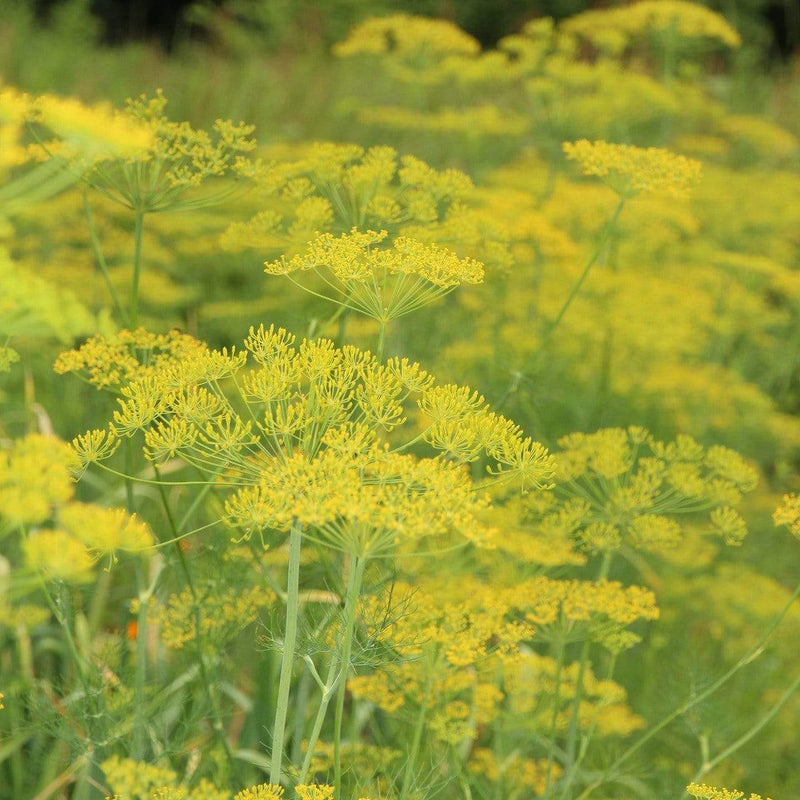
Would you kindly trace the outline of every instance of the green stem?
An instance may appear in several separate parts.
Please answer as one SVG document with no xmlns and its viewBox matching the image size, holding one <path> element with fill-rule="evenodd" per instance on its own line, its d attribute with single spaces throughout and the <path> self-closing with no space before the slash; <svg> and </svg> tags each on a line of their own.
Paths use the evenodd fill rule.
<svg viewBox="0 0 800 800">
<path fill-rule="evenodd" d="M 132 756 L 135 760 L 144 758 L 145 740 L 144 694 L 145 690 L 147 662 L 147 614 L 150 595 L 145 587 L 146 582 L 142 572 L 142 565 L 136 562 L 135 569 L 139 608 L 137 618 L 134 690 L 135 703 L 133 733 Z M 124 452 L 125 474 L 133 475 L 133 453 L 130 439 L 126 439 L 123 446 Z M 125 478 L 126 506 L 129 514 L 134 514 L 134 497 L 132 480 Z"/>
<path fill-rule="evenodd" d="M 87 679 L 87 673 L 88 665 L 84 658 L 80 655 L 73 635 L 69 625 L 62 611 L 57 604 L 48 590 L 46 582 L 43 576 L 39 574 L 39 580 L 41 588 L 50 609 L 64 632 L 69 652 L 75 664 L 78 675 L 87 697 L 91 696 Z"/>
<path fill-rule="evenodd" d="M 308 742 L 307 749 L 298 779 L 299 784 L 304 784 L 307 778 L 313 756 L 327 712 L 330 701 L 333 696 L 339 681 L 342 677 L 342 673 L 336 674 L 339 664 L 338 659 L 334 654 L 330 664 L 325 684 L 321 686 L 322 694 Z"/>
<path fill-rule="evenodd" d="M 296 693 L 294 715 L 294 729 L 292 735 L 292 745 L 290 753 L 290 758 L 292 765 L 300 763 L 302 755 L 302 749 L 306 720 L 306 714 L 309 703 L 313 678 L 309 672 L 305 671 L 300 676 Z"/>
<path fill-rule="evenodd" d="M 652 738 L 676 719 L 715 693 L 742 669 L 758 657 L 783 619 L 800 595 L 800 584 L 798 584 L 786 604 L 767 627 L 761 637 L 733 666 L 702 692 L 686 701 L 641 736 L 604 771 L 603 776 L 588 786 L 577 799 L 584 800 L 606 781 L 607 777 L 627 761 Z"/>
<path fill-rule="evenodd" d="M 505 393 L 498 403 L 498 412 L 503 407 L 511 395 L 517 391 L 521 382 L 536 365 L 538 361 L 544 354 L 549 343 L 571 305 L 577 296 L 592 268 L 602 253 L 607 242 L 615 227 L 626 201 L 626 197 L 621 197 L 612 215 L 606 224 L 598 240 L 596 248 L 588 260 L 565 301 L 555 318 L 546 329 L 538 349 L 528 360 L 520 371 L 514 375 Z"/>
<path fill-rule="evenodd" d="M 163 484 L 159 483 L 158 488 L 166 516 L 174 539 L 174 548 L 192 598 L 195 635 L 195 645 L 196 655 L 202 681 L 211 710 L 215 735 L 223 749 L 231 773 L 235 775 L 236 763 L 226 735 L 220 707 L 214 688 L 216 682 L 212 682 L 204 660 L 202 642 L 202 628 L 200 602 L 184 553 L 181 547 L 179 528 L 174 519 Z M 157 480 L 162 480 L 158 467 L 154 465 L 154 470 Z M 194 507 L 194 503 L 181 522 L 181 528 L 183 523 L 190 515 Z"/>
<path fill-rule="evenodd" d="M 593 253 L 587 262 L 580 276 L 574 285 L 556 317 L 547 330 L 539 349 L 544 349 L 563 319 L 567 311 L 578 294 L 589 273 L 603 251 L 606 243 L 614 229 L 624 206 L 626 198 L 621 197 L 612 215 L 603 230 Z"/>
<path fill-rule="evenodd" d="M 270 784 L 280 784 L 286 725 L 299 615 L 299 582 L 302 528 L 296 520 L 291 527 L 289 537 L 289 556 L 287 578 L 287 602 L 285 631 L 281 661 L 280 676 L 273 732 L 270 778 Z"/>
<path fill-rule="evenodd" d="M 142 242 L 144 226 L 144 219 L 145 215 L 143 210 L 138 207 L 135 211 L 134 234 L 133 273 L 130 301 L 129 322 L 130 328 L 136 328 L 138 324 L 138 308 L 139 288 L 141 273 L 142 249 Z"/>
<path fill-rule="evenodd" d="M 561 792 L 564 797 L 569 797 L 569 790 L 578 772 L 578 768 L 583 760 L 586 754 L 597 727 L 598 721 L 597 715 L 586 735 L 582 738 L 580 750 L 569 774 L 566 778 L 562 787 Z M 606 677 L 606 680 L 612 680 L 616 664 L 617 655 L 613 653 L 611 659 Z"/>
<path fill-rule="evenodd" d="M 382 362 L 385 345 L 386 327 L 386 321 L 381 318 L 380 323 L 379 335 L 376 354 L 378 362 Z"/>
<path fill-rule="evenodd" d="M 99 238 L 90 205 L 88 196 L 88 192 L 84 187 L 83 194 L 84 213 L 86 217 L 92 246 L 98 266 L 105 281 L 119 317 L 123 324 L 128 324 L 128 319 L 123 307 L 115 286 L 111 280 L 106 261 L 101 248 Z"/>
<path fill-rule="evenodd" d="M 543 797 L 548 799 L 552 777 L 552 771 L 554 763 L 556 728 L 560 699 L 561 680 L 566 647 L 563 638 L 559 635 L 555 679 L 555 683 L 553 705 L 553 711 L 551 717 L 548 740 L 548 749 L 546 779 Z"/>
<path fill-rule="evenodd" d="M 341 736 L 347 680 L 350 664 L 358 600 L 366 562 L 364 557 L 354 556 L 351 564 L 346 592 L 344 616 L 345 621 L 341 653 L 341 670 L 336 699 L 334 726 L 334 774 L 335 800 L 341 800 L 342 784 L 341 745 Z"/>
<path fill-rule="evenodd" d="M 147 672 L 147 614 L 150 596 L 150 592 L 145 589 L 146 580 L 143 574 L 143 565 L 136 563 L 136 573 L 139 607 L 137 618 L 136 652 L 134 694 L 135 702 L 132 756 L 135 760 L 143 760 L 145 753 L 145 692 Z"/>
<path fill-rule="evenodd" d="M 590 648 L 590 640 L 587 636 L 582 645 L 575 694 L 567 735 L 565 766 L 566 780 L 570 782 L 569 775 L 572 771 L 575 758 L 577 742 L 579 719 L 580 704 L 583 694 L 583 686 Z M 608 575 L 610 568 L 612 555 L 611 551 L 607 551 L 603 557 L 596 581 L 604 580 Z"/>
<path fill-rule="evenodd" d="M 704 758 L 704 762 L 690 782 L 695 784 L 719 764 L 738 750 L 754 737 L 773 719 L 795 691 L 800 687 L 800 676 L 798 676 L 780 698 L 764 716 L 749 730 L 711 760 Z"/>
<path fill-rule="evenodd" d="M 417 760 L 421 744 L 428 707 L 428 703 L 432 689 L 433 677 L 435 670 L 432 664 L 427 672 L 428 672 L 424 694 L 416 722 L 411 746 L 405 768 L 404 778 L 400 794 L 401 798 L 411 797 L 410 792 Z"/>
</svg>

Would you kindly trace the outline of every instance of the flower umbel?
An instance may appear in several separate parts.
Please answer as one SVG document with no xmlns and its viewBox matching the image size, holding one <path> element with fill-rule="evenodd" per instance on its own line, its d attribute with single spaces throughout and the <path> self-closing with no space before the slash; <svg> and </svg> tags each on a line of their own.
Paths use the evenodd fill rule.
<svg viewBox="0 0 800 800">
<path fill-rule="evenodd" d="M 699 178 L 701 171 L 700 162 L 658 147 L 643 148 L 624 144 L 611 144 L 604 141 L 591 142 L 585 139 L 575 142 L 565 142 L 562 147 L 568 159 L 576 161 L 585 175 L 600 177 L 621 196 L 630 197 L 643 193 L 662 193 L 677 197 L 687 197 L 692 186 Z"/>
</svg>

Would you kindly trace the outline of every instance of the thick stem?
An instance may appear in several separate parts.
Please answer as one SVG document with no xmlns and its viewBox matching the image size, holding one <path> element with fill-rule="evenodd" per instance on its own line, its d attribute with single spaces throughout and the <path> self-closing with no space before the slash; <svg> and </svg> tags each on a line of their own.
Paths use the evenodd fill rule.
<svg viewBox="0 0 800 800">
<path fill-rule="evenodd" d="M 138 310 L 139 288 L 141 274 L 142 244 L 145 212 L 140 209 L 135 209 L 134 236 L 133 273 L 131 289 L 129 317 L 130 328 L 135 329 L 138 324 Z"/>
<path fill-rule="evenodd" d="M 342 676 L 341 672 L 336 675 L 339 664 L 338 658 L 334 654 L 330 664 L 325 684 L 322 688 L 322 694 L 308 742 L 307 750 L 303 762 L 298 779 L 298 784 L 304 784 L 308 775 L 314 751 L 320 735 L 330 701 L 333 696 L 337 685 Z"/>
<path fill-rule="evenodd" d="M 342 784 L 341 745 L 341 736 L 347 680 L 350 664 L 355 626 L 357 607 L 366 561 L 364 557 L 355 556 L 351 565 L 346 593 L 344 615 L 344 628 L 341 649 L 341 670 L 336 699 L 334 726 L 334 776 L 335 796 L 336 800 L 341 800 Z"/>
<path fill-rule="evenodd" d="M 379 335 L 376 354 L 379 362 L 382 362 L 385 347 L 386 325 L 386 321 L 381 318 L 380 323 Z"/>
<path fill-rule="evenodd" d="M 291 527 L 289 537 L 289 556 L 287 578 L 287 598 L 286 621 L 281 663 L 279 684 L 273 732 L 270 778 L 270 784 L 280 784 L 285 735 L 285 730 L 294 661 L 299 611 L 299 582 L 302 528 L 296 520 Z"/>
</svg>

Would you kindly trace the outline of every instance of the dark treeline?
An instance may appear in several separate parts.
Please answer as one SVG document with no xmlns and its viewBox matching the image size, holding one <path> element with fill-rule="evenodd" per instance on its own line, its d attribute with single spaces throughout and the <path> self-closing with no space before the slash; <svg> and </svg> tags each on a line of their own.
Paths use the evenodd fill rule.
<svg viewBox="0 0 800 800">
<path fill-rule="evenodd" d="M 485 46 L 492 46 L 502 37 L 517 30 L 526 19 L 542 16 L 551 16 L 558 19 L 575 14 L 589 7 L 616 4 L 592 0 L 37 0 L 36 11 L 44 22 L 56 7 L 78 2 L 85 5 L 100 22 L 103 42 L 110 45 L 139 40 L 156 40 L 168 51 L 183 39 L 213 37 L 215 24 L 238 22 L 261 33 L 265 46 L 277 48 L 287 42 L 308 35 L 330 42 L 340 37 L 349 26 L 368 15 L 405 12 L 450 18 L 478 39 Z M 744 3 L 732 3 L 727 0 L 708 0 L 707 4 L 724 14 L 742 31 L 746 39 L 776 57 L 789 57 L 800 45 L 800 0 L 750 0 Z"/>
</svg>

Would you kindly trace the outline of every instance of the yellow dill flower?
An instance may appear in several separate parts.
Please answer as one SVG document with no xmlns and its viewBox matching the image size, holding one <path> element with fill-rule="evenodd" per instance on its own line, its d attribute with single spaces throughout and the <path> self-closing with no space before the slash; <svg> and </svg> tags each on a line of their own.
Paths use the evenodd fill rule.
<svg viewBox="0 0 800 800">
<path fill-rule="evenodd" d="M 95 505 L 73 502 L 63 507 L 58 514 L 58 519 L 61 526 L 94 553 L 113 556 L 118 550 L 133 552 L 142 551 L 152 546 L 155 540 L 152 532 L 146 523 L 122 508 L 106 508 Z"/>
<path fill-rule="evenodd" d="M 321 784 L 298 784 L 295 788 L 295 793 L 298 800 L 333 800 L 334 794 L 334 787 L 329 785 Z"/>
<path fill-rule="evenodd" d="M 477 258 L 490 253 L 503 244 L 493 226 L 473 208 L 466 210 L 465 203 L 475 195 L 475 188 L 469 176 L 455 169 L 438 170 L 412 156 L 401 156 L 391 147 L 373 147 L 365 150 L 359 146 L 318 142 L 300 146 L 297 159 L 274 161 L 257 180 L 265 206 L 248 222 L 231 224 L 220 240 L 225 249 L 235 251 L 256 248 L 262 251 L 278 250 L 288 258 L 305 252 L 307 244 L 323 233 L 337 235 L 353 230 L 387 231 L 385 249 L 397 235 L 427 243 L 448 242 L 449 246 Z"/>
<path fill-rule="evenodd" d="M 58 530 L 39 530 L 26 539 L 23 545 L 26 563 L 29 567 L 45 574 L 49 579 L 80 583 L 91 580 L 92 576 L 91 571 L 95 562 L 88 550 L 80 541 L 64 531 Z"/>
<path fill-rule="evenodd" d="M 448 249 L 435 245 L 430 245 L 405 237 L 396 238 L 389 249 L 378 247 L 387 237 L 387 231 L 353 231 L 338 238 L 326 233 L 309 244 L 304 254 L 265 263 L 267 274 L 292 276 L 296 272 L 315 271 L 329 288 L 306 290 L 325 296 L 327 291 L 333 289 L 332 301 L 361 312 L 367 316 L 385 322 L 397 318 L 427 305 L 463 283 L 474 284 L 483 281 L 483 265 L 472 259 L 462 259 Z"/>
<path fill-rule="evenodd" d="M 189 800 L 188 790 L 183 787 L 158 787 L 150 790 L 149 796 L 149 800 Z M 206 796 L 202 791 L 198 793 L 193 791 L 191 794 L 199 799 L 206 800 Z M 227 800 L 228 794 L 223 800 Z"/>
<path fill-rule="evenodd" d="M 275 593 L 267 587 L 257 586 L 251 588 L 220 590 L 210 586 L 200 589 L 199 607 L 191 591 L 187 589 L 170 596 L 165 605 L 153 605 L 148 611 L 148 616 L 159 628 L 162 641 L 173 650 L 183 649 L 189 643 L 195 641 L 197 634 L 197 617 L 198 611 L 200 632 L 204 644 L 217 647 L 236 636 L 243 629 L 258 619 L 261 610 L 272 605 L 275 600 Z"/>
<path fill-rule="evenodd" d="M 610 186 L 623 197 L 631 197 L 644 192 L 664 193 L 677 197 L 686 197 L 691 187 L 700 178 L 701 162 L 658 148 L 641 148 L 632 145 L 610 144 L 604 141 L 590 142 L 586 139 L 575 142 L 564 142 L 563 149 L 568 158 L 578 162 L 584 174 L 601 177 Z"/>
<path fill-rule="evenodd" d="M 554 580 L 543 576 L 523 581 L 515 590 L 528 599 L 517 602 L 517 606 L 525 611 L 526 618 L 538 627 L 558 623 L 560 616 L 571 622 L 588 621 L 595 617 L 603 617 L 616 624 L 626 626 L 639 619 L 651 620 L 658 619 L 659 613 L 654 594 L 650 590 L 635 586 L 624 586 L 616 581 Z"/>
<path fill-rule="evenodd" d="M 99 764 L 105 775 L 106 782 L 115 793 L 125 800 L 150 800 L 151 792 L 162 790 L 171 790 L 177 787 L 178 775 L 170 768 L 126 758 L 114 756 Z"/>
<path fill-rule="evenodd" d="M 43 95 L 35 99 L 35 119 L 60 139 L 63 146 L 58 148 L 59 155 L 80 159 L 87 167 L 97 160 L 116 157 L 123 158 L 145 158 L 155 143 L 155 137 L 149 127 L 104 103 L 88 106 L 73 98 L 63 98 L 52 95 Z"/>
<path fill-rule="evenodd" d="M 75 456 L 67 444 L 51 436 L 30 434 L 12 443 L 10 450 L 0 451 L 0 515 L 15 523 L 41 523 L 51 516 L 53 508 L 66 503 L 74 494 L 74 481 L 70 473 L 78 465 Z"/>
<path fill-rule="evenodd" d="M 758 481 L 758 471 L 737 453 L 723 446 L 713 446 L 706 450 L 690 437 L 683 434 L 669 444 L 655 440 L 643 428 L 603 429 L 592 434 L 574 433 L 559 440 L 562 451 L 556 454 L 558 493 L 569 500 L 586 499 L 588 486 L 592 501 L 571 533 L 588 549 L 608 549 L 609 544 L 624 541 L 636 547 L 662 554 L 677 548 L 684 540 L 685 528 L 670 514 L 692 512 L 697 514 L 708 512 L 711 526 L 708 532 L 722 537 L 726 544 L 739 545 L 747 532 L 745 522 L 732 507 L 741 501 L 743 493 L 753 491 Z"/>
<path fill-rule="evenodd" d="M 234 800 L 282 800 L 284 793 L 284 789 L 282 786 L 264 783 L 247 788 L 240 791 L 234 796 Z"/>
<path fill-rule="evenodd" d="M 294 521 L 299 521 L 309 528 L 308 536 L 349 552 L 374 555 L 395 545 L 397 539 L 410 540 L 423 536 L 438 536 L 454 530 L 471 541 L 484 542 L 489 536 L 476 517 L 486 505 L 486 498 L 474 492 L 468 475 L 461 468 L 431 459 L 420 461 L 411 456 L 393 455 L 374 445 L 349 463 L 343 461 L 341 449 L 325 449 L 311 461 L 298 453 L 288 459 L 277 459 L 263 464 L 259 485 L 239 491 L 227 501 L 226 508 L 231 523 L 252 531 L 267 527 L 288 531 Z"/>
<path fill-rule="evenodd" d="M 468 771 L 472 774 L 482 776 L 492 782 L 496 782 L 502 779 L 506 785 L 523 787 L 538 795 L 543 795 L 548 781 L 547 777 L 549 770 L 551 782 L 556 781 L 564 772 L 558 763 L 550 764 L 548 771 L 548 759 L 529 759 L 515 753 L 501 761 L 492 749 L 484 747 L 476 747 L 471 750 L 467 766 Z"/>
<path fill-rule="evenodd" d="M 72 450 L 76 455 L 81 467 L 104 460 L 112 455 L 120 445 L 120 441 L 113 429 L 109 428 L 104 430 L 92 430 L 73 438 L 71 445 Z"/>
<path fill-rule="evenodd" d="M 740 545 L 747 534 L 747 530 L 746 523 L 735 509 L 725 506 L 726 507 L 717 508 L 712 511 L 710 517 L 712 524 L 718 528 L 722 537 L 726 544 L 731 545 Z"/>
<path fill-rule="evenodd" d="M 61 353 L 54 364 L 56 374 L 74 372 L 99 389 L 106 388 L 116 389 L 134 380 L 140 379 L 167 364 L 179 364 L 202 349 L 203 345 L 191 336 L 174 330 L 164 334 L 153 334 L 141 328 L 135 330 L 123 329 L 110 336 L 97 335 L 90 338 L 79 348 Z M 87 442 L 81 445 L 86 448 Z"/>
<path fill-rule="evenodd" d="M 626 46 L 628 38 L 652 32 L 665 32 L 674 31 L 679 37 L 715 39 L 728 47 L 735 48 L 741 46 L 741 36 L 722 15 L 702 5 L 684 0 L 641 0 L 623 7 L 586 11 L 569 18 L 562 23 L 561 29 L 566 33 L 583 37 L 599 45 L 607 43 L 614 34 L 621 39 L 616 49 Z"/>
<path fill-rule="evenodd" d="M 224 177 L 231 174 L 250 174 L 254 168 L 245 155 L 256 147 L 255 142 L 251 137 L 253 126 L 233 123 L 229 120 L 215 120 L 211 132 L 193 129 L 188 122 L 172 122 L 164 113 L 167 102 L 160 90 L 155 97 L 142 96 L 129 100 L 123 114 L 130 124 L 145 128 L 150 138 L 150 147 L 142 153 L 100 162 L 87 176 L 87 180 L 107 197 L 137 212 L 148 213 L 181 207 L 196 207 L 219 201 L 232 193 L 229 186 L 215 193 L 184 201 L 186 190 L 196 189 L 211 179 Z"/>
<path fill-rule="evenodd" d="M 686 787 L 686 792 L 699 800 L 742 800 L 745 796 L 745 792 L 737 790 L 733 790 L 722 788 L 717 788 L 703 784 L 692 783 Z M 770 798 L 762 798 L 761 796 L 752 792 L 746 800 L 770 800 Z"/>
<path fill-rule="evenodd" d="M 784 495 L 781 503 L 773 513 L 772 518 L 775 525 L 780 526 L 784 525 L 788 527 L 791 532 L 795 537 L 800 538 L 800 495 L 794 493 Z"/>
<path fill-rule="evenodd" d="M 369 19 L 355 26 L 345 40 L 335 45 L 332 52 L 339 57 L 347 57 L 359 54 L 377 54 L 390 53 L 399 57 L 416 56 L 421 53 L 435 55 L 455 53 L 474 54 L 480 50 L 480 45 L 475 39 L 447 20 L 404 14 L 397 14 L 389 16 Z"/>
<path fill-rule="evenodd" d="M 268 529 L 288 531 L 295 519 L 307 526 L 306 537 L 359 555 L 374 555 L 424 537 L 456 534 L 481 546 L 491 546 L 494 532 L 482 519 L 489 497 L 476 489 L 465 463 L 486 454 L 492 484 L 515 481 L 523 488 L 548 488 L 554 462 L 543 446 L 527 438 L 513 422 L 490 411 L 483 398 L 454 386 L 437 388 L 431 375 L 403 358 L 380 362 L 372 354 L 350 347 L 338 348 L 326 339 L 296 341 L 285 330 L 261 327 L 250 331 L 243 351 L 215 351 L 192 345 L 180 362 L 170 354 L 143 364 L 134 358 L 126 373 L 140 377 L 122 385 L 111 429 L 118 438 L 143 431 L 145 457 L 157 462 L 175 456 L 209 474 L 217 474 L 234 491 L 225 502 L 225 519 L 246 537 Z M 85 459 L 101 454 L 107 439 L 92 431 L 75 445 Z M 401 452 L 411 442 L 427 442 L 435 453 L 427 458 Z M 102 343 L 98 380 L 122 382 L 122 375 L 110 376 Z M 415 397 L 426 414 L 420 429 L 408 422 Z"/>
<path fill-rule="evenodd" d="M 402 130 L 418 130 L 445 133 L 458 133 L 470 136 L 519 136 L 525 134 L 532 126 L 531 120 L 524 116 L 490 104 L 463 108 L 444 106 L 434 111 L 423 112 L 396 106 L 368 106 L 358 110 L 358 121 L 365 125 Z"/>
</svg>

